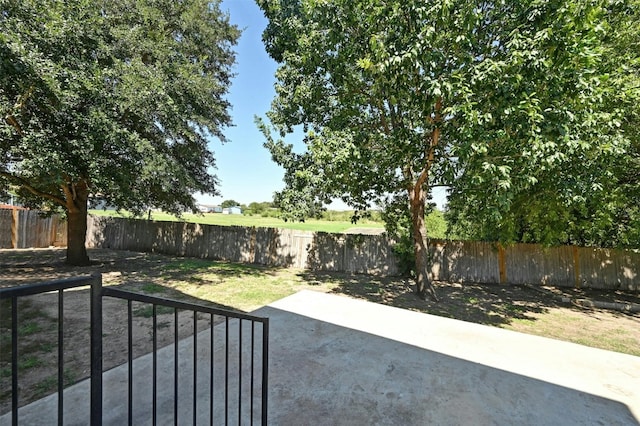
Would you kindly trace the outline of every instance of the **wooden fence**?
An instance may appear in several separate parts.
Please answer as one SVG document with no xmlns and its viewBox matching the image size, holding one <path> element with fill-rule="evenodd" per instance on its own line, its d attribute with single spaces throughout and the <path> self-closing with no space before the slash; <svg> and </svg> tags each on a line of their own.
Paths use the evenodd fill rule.
<svg viewBox="0 0 640 426">
<path fill-rule="evenodd" d="M 618 289 L 640 292 L 640 250 L 627 250 L 569 246 L 547 247 L 537 244 L 516 244 L 505 248 L 498 244 L 485 242 L 432 240 L 430 249 L 432 256 L 431 275 L 434 280 L 504 284 L 529 284 L 565 287 L 608 289 Z"/>
<path fill-rule="evenodd" d="M 162 222 L 117 218 L 90 216 L 88 222 L 87 247 L 130 250 L 276 266 L 294 267 L 314 270 L 391 275 L 398 274 L 397 260 L 392 251 L 393 242 L 382 235 L 363 235 L 320 233 L 283 229 L 216 226 L 177 222 Z M 529 284 L 640 291 L 640 250 L 624 250 L 566 246 L 546 248 L 536 244 L 517 244 L 506 248 L 494 243 L 462 241 L 430 240 L 431 276 L 434 280 L 504 284 Z M 0 248 L 46 247 L 66 244 L 66 225 L 59 217 L 42 218 L 36 212 L 24 210 L 0 210 Z"/>
<path fill-rule="evenodd" d="M 0 210 L 0 248 L 37 248 L 55 246 L 66 246 L 67 225 L 65 220 L 58 215 L 54 215 L 46 217 L 40 212 L 36 211 L 16 208 L 4 208 Z"/>
<path fill-rule="evenodd" d="M 88 246 L 155 252 L 174 255 L 207 258 L 266 265 L 302 268 L 320 271 L 335 271 L 389 275 L 398 274 L 397 260 L 392 251 L 393 242 L 384 236 L 321 233 L 283 229 L 232 227 L 173 222 L 153 222 L 102 217 L 92 217 L 89 224 Z M 547 248 L 536 244 L 518 244 L 505 248 L 495 243 L 463 241 L 430 240 L 431 277 L 436 280 L 506 284 L 538 284 L 565 287 L 584 287 L 638 291 L 640 287 L 640 251 L 564 246 Z"/>
<path fill-rule="evenodd" d="M 89 247 L 135 250 L 182 256 L 206 258 L 274 266 L 280 266 L 319 270 L 392 275 L 397 273 L 396 261 L 390 244 L 385 236 L 319 233 L 284 229 L 206 225 L 178 222 L 155 222 L 105 217 L 91 217 L 88 224 L 87 241 Z"/>
</svg>

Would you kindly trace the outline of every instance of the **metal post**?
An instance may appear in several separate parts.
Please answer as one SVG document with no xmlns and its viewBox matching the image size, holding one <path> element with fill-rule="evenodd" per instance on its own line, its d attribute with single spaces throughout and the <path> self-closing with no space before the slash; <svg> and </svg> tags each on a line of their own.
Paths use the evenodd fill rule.
<svg viewBox="0 0 640 426">
<path fill-rule="evenodd" d="M 58 292 L 58 382 L 57 386 L 58 392 L 58 425 L 63 426 L 64 404 L 64 400 L 63 396 L 64 392 L 64 317 L 64 292 L 61 288 Z"/>
<path fill-rule="evenodd" d="M 90 424 L 93 426 L 102 426 L 102 368 L 103 364 L 102 343 L 102 277 L 100 273 L 92 274 L 91 290 L 90 293 L 91 302 L 90 311 L 90 338 L 91 358 L 90 362 L 91 370 L 91 378 L 90 401 L 91 409 Z"/>
<path fill-rule="evenodd" d="M 12 397 L 11 395 L 12 403 L 12 426 L 18 426 L 18 345 L 18 307 L 17 296 L 13 296 L 11 299 L 11 314 L 12 318 L 11 322 L 12 326 L 11 331 L 11 361 L 12 369 L 11 367 L 12 375 Z"/>
<path fill-rule="evenodd" d="M 262 355 L 263 359 L 262 374 L 262 417 L 261 421 L 263 426 L 268 424 L 268 369 L 269 361 L 268 357 L 269 351 L 268 347 L 269 345 L 269 319 L 265 317 L 263 324 L 262 348 L 263 352 Z"/>
</svg>

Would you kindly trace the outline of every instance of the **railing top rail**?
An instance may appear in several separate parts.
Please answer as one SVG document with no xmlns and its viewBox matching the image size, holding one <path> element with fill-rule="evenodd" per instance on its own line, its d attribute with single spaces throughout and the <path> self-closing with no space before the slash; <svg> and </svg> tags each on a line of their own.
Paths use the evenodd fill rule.
<svg viewBox="0 0 640 426">
<path fill-rule="evenodd" d="M 268 323 L 268 318 L 255 316 L 244 313 L 210 307 L 198 304 L 183 302 L 159 297 L 140 294 L 124 290 L 111 287 L 103 288 L 103 295 L 107 296 L 120 298 L 135 301 L 171 307 L 179 309 L 189 310 L 218 315 L 258 322 L 264 323 Z"/>
<path fill-rule="evenodd" d="M 19 297 L 45 293 L 58 290 L 90 285 L 96 277 L 92 275 L 87 276 L 81 276 L 52 281 L 5 288 L 0 288 L 0 300 L 5 299 L 9 299 L 13 297 Z"/>
</svg>

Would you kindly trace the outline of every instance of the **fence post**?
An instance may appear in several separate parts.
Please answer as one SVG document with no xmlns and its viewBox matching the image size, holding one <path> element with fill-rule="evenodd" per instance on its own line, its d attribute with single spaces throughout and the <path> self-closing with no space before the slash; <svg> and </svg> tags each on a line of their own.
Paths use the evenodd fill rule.
<svg viewBox="0 0 640 426">
<path fill-rule="evenodd" d="M 579 250 L 577 246 L 573 246 L 573 256 L 574 270 L 575 284 L 575 288 L 581 288 L 581 282 L 580 278 L 581 274 L 580 271 L 580 267 Z"/>
<path fill-rule="evenodd" d="M 256 254 L 257 248 L 257 228 L 254 226 L 250 228 L 251 235 L 250 236 L 250 240 L 249 257 L 248 262 L 254 264 L 256 263 L 257 253 Z"/>
<path fill-rule="evenodd" d="M 13 249 L 17 249 L 18 247 L 18 226 L 19 218 L 18 211 L 19 210 L 14 207 L 12 209 L 11 238 L 11 244 Z"/>
<path fill-rule="evenodd" d="M 102 426 L 102 368 L 103 364 L 102 343 L 102 277 L 100 273 L 94 273 L 90 291 L 91 304 L 90 308 L 90 345 L 91 357 L 90 361 L 91 377 L 90 402 L 90 424 L 93 426 Z"/>
<path fill-rule="evenodd" d="M 506 261 L 505 250 L 502 244 L 498 243 L 498 250 L 499 272 L 499 278 L 500 284 L 507 284 Z"/>
</svg>

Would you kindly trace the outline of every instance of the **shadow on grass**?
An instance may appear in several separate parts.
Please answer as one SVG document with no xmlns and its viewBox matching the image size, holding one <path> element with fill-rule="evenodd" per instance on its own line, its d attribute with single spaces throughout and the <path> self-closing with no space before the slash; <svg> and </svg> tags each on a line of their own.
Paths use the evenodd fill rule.
<svg viewBox="0 0 640 426">
<path fill-rule="evenodd" d="M 399 277 L 379 277 L 363 275 L 349 275 L 334 273 L 302 271 L 299 275 L 307 282 L 320 284 L 330 280 L 338 285 L 331 292 L 390 306 L 487 325 L 508 325 L 515 319 L 536 321 L 536 317 L 532 315 L 547 312 L 549 308 L 562 306 L 554 295 L 546 295 L 527 287 L 451 283 L 435 282 L 440 302 L 419 299 L 415 294 L 411 280 Z"/>
<path fill-rule="evenodd" d="M 28 284 L 90 274 L 96 272 L 126 276 L 129 282 L 153 281 L 157 278 L 169 281 L 187 280 L 195 282 L 199 280 L 194 274 L 210 274 L 221 279 L 236 277 L 257 277 L 266 274 L 274 275 L 279 268 L 267 267 L 256 265 L 232 263 L 214 260 L 171 256 L 159 254 L 103 249 L 88 249 L 91 264 L 87 266 L 72 266 L 65 263 L 66 253 L 65 249 L 49 249 L 23 250 L 5 250 L 0 261 L 0 287 Z"/>
<path fill-rule="evenodd" d="M 128 353 L 127 340 L 127 325 L 131 324 L 133 335 L 133 359 L 152 351 L 154 324 L 152 317 L 155 311 L 158 348 L 173 343 L 177 333 L 182 340 L 225 320 L 224 314 L 195 313 L 190 309 L 176 309 L 158 304 L 155 310 L 150 303 L 131 302 L 132 316 L 128 320 L 126 300 L 105 295 L 102 299 L 103 315 L 103 367 L 105 371 L 126 362 Z M 20 384 L 19 403 L 22 406 L 56 390 L 57 382 L 58 318 L 58 293 L 42 293 L 36 295 L 21 297 L 18 301 L 18 344 Z M 89 370 L 89 323 L 90 289 L 86 286 L 64 290 L 64 358 L 65 362 L 64 387 L 87 377 Z M 0 300 L 0 414 L 9 412 L 12 394 L 11 383 L 11 365 L 12 347 L 11 343 L 12 311 L 11 300 Z M 229 312 L 244 312 L 234 307 L 197 298 L 174 288 L 151 282 L 147 279 L 146 283 L 134 281 L 108 287 L 154 296 L 162 299 L 178 301 Z"/>
<path fill-rule="evenodd" d="M 322 289 L 333 288 L 332 292 L 391 306 L 488 325 L 508 325 L 515 320 L 537 321 L 535 314 L 546 313 L 551 308 L 562 307 L 588 314 L 598 312 L 561 302 L 563 297 L 571 299 L 584 298 L 620 303 L 640 303 L 640 296 L 628 293 L 592 290 L 543 288 L 530 286 L 499 285 L 435 282 L 440 303 L 421 300 L 414 295 L 412 280 L 399 277 L 388 277 L 317 271 L 298 271 L 298 275 L 308 287 Z M 126 283 L 123 288 L 148 294 L 205 304 L 211 306 L 216 305 L 185 294 L 169 285 L 173 282 L 186 282 L 197 285 L 215 285 L 229 278 L 251 279 L 266 275 L 276 276 L 282 269 L 278 267 L 232 263 L 222 261 L 107 249 L 90 249 L 89 254 L 95 264 L 87 267 L 72 267 L 64 263 L 65 249 L 46 250 L 26 250 L 4 251 L 0 265 L 0 286 L 20 284 L 21 276 L 25 277 L 24 283 L 43 281 L 63 277 L 88 274 L 97 270 L 104 274 L 105 285 L 109 284 L 109 274 L 122 275 Z M 624 312 L 609 311 L 614 315 L 622 317 L 632 315 Z M 224 309 L 234 309 L 228 306 L 214 306 Z M 34 272 L 38 279 L 33 280 Z"/>
</svg>

